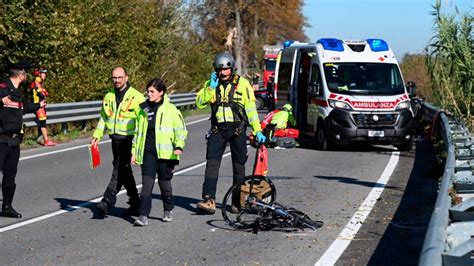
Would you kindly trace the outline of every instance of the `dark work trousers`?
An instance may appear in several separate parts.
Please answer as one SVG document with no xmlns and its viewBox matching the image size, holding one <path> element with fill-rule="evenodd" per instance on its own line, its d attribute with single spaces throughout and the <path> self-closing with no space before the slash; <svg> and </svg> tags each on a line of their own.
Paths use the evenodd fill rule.
<svg viewBox="0 0 474 266">
<path fill-rule="evenodd" d="M 245 164 L 247 160 L 247 154 L 246 137 L 245 132 L 237 135 L 233 127 L 225 129 L 220 129 L 216 132 L 212 132 L 208 138 L 207 143 L 206 166 L 202 197 L 209 197 L 215 200 L 218 176 L 221 160 L 228 142 L 230 145 L 233 170 L 233 184 L 234 184 L 244 179 L 245 175 Z"/>
<path fill-rule="evenodd" d="M 3 207 L 11 207 L 16 187 L 15 179 L 20 156 L 20 146 L 11 146 L 6 143 L 0 143 L 0 168 L 3 173 L 2 185 L 3 201 Z"/>
<path fill-rule="evenodd" d="M 139 208 L 139 200 L 138 191 L 136 187 L 136 184 L 131 167 L 131 152 L 133 136 L 126 136 L 128 137 L 118 139 L 111 137 L 112 141 L 113 163 L 113 171 L 111 179 L 103 197 L 102 201 L 106 202 L 109 208 L 114 206 L 116 202 L 116 196 L 123 186 L 124 186 L 129 197 L 129 203 L 131 208 Z"/>
<path fill-rule="evenodd" d="M 156 154 L 146 151 L 145 150 L 142 166 L 141 165 L 142 173 L 142 185 L 140 207 L 138 211 L 139 215 L 149 216 L 152 205 L 152 192 L 156 176 L 158 174 L 158 183 L 160 188 L 164 209 L 166 211 L 171 211 L 174 207 L 174 203 L 172 191 L 171 180 L 173 176 L 174 164 L 169 160 L 164 160 L 158 159 Z"/>
</svg>

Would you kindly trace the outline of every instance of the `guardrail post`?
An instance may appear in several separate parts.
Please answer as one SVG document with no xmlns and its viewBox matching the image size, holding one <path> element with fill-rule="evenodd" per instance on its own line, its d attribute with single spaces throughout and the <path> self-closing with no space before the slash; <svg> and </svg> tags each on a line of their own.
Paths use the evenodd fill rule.
<svg viewBox="0 0 474 266">
<path fill-rule="evenodd" d="M 81 131 L 83 131 L 87 129 L 87 120 L 82 120 L 81 123 Z"/>
<path fill-rule="evenodd" d="M 64 123 L 61 123 L 61 131 L 63 134 L 67 134 L 68 132 L 68 124 L 66 122 L 62 122 Z"/>
</svg>

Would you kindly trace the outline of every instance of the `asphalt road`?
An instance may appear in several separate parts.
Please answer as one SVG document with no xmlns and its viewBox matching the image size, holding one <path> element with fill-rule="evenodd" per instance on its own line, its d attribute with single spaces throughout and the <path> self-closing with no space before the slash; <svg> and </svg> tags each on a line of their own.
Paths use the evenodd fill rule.
<svg viewBox="0 0 474 266">
<path fill-rule="evenodd" d="M 121 213 L 128 207 L 126 194 L 119 195 L 116 206 L 105 220 L 93 219 L 94 206 L 103 193 L 111 175 L 111 152 L 110 143 L 106 141 L 101 144 L 102 165 L 93 171 L 88 168 L 87 139 L 59 145 L 53 148 L 44 148 L 22 151 L 17 180 L 17 190 L 13 206 L 24 215 L 21 220 L 0 218 L 0 264 L 126 264 L 233 265 L 268 264 L 291 265 L 315 265 L 352 220 L 373 189 L 386 187 L 395 191 L 403 192 L 414 164 L 414 153 L 399 153 L 389 146 L 354 147 L 336 151 L 319 151 L 304 147 L 281 150 L 269 150 L 269 176 L 275 184 L 278 193 L 277 201 L 285 205 L 295 207 L 308 213 L 311 217 L 325 221 L 324 227 L 317 231 L 284 232 L 280 231 L 261 232 L 256 234 L 232 230 L 224 222 L 219 211 L 214 215 L 195 215 L 195 204 L 200 200 L 205 164 L 205 134 L 209 127 L 209 121 L 202 116 L 187 119 L 189 136 L 182 160 L 172 181 L 176 205 L 171 223 L 162 223 L 162 204 L 159 198 L 159 187 L 155 185 L 153 206 L 148 227 L 133 227 L 133 218 L 122 217 Z M 339 264 L 366 264 L 372 257 L 390 221 L 385 223 L 376 223 L 379 233 L 366 241 L 370 251 L 356 256 L 352 253 L 357 243 L 350 241 L 347 249 L 342 249 Z M 232 181 L 231 159 L 228 155 L 222 161 L 217 193 L 219 203 Z M 393 217 L 402 198 L 394 197 L 388 203 L 393 208 L 384 208 L 375 200 L 376 208 L 381 208 L 382 216 Z M 380 184 L 381 176 L 386 175 L 391 161 L 394 175 L 387 176 L 388 185 Z M 247 174 L 251 171 L 255 150 L 250 147 Z M 137 183 L 141 183 L 140 169 L 135 167 L 134 172 Z M 371 231 L 361 220 L 361 233 Z M 397 185 L 391 185 L 391 177 L 397 177 Z M 385 199 L 385 189 L 380 197 Z M 373 216 L 370 212 L 367 221 Z M 357 235 L 351 237 L 357 241 Z"/>
</svg>

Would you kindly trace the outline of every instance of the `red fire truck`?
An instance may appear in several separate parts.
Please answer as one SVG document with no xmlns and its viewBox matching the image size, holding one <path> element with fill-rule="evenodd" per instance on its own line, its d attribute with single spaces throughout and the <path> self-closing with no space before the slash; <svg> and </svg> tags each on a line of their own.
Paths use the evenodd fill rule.
<svg viewBox="0 0 474 266">
<path fill-rule="evenodd" d="M 268 83 L 273 81 L 275 73 L 277 56 L 278 56 L 278 53 L 282 47 L 281 45 L 264 45 L 264 56 L 263 77 L 263 87 L 266 88 L 268 87 Z"/>
</svg>

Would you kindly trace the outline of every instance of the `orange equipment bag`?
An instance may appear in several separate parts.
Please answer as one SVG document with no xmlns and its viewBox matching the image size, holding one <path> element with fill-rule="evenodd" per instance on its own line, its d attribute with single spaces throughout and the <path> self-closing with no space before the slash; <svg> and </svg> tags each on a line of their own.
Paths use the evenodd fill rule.
<svg viewBox="0 0 474 266">
<path fill-rule="evenodd" d="M 299 130 L 297 129 L 292 128 L 288 128 L 286 129 L 281 129 L 275 130 L 274 135 L 276 137 L 284 137 L 298 139 L 299 135 Z"/>
</svg>

